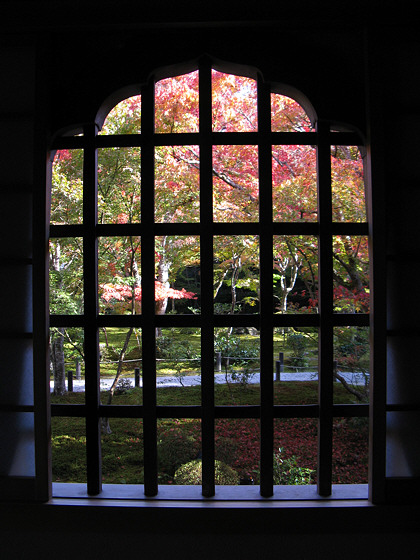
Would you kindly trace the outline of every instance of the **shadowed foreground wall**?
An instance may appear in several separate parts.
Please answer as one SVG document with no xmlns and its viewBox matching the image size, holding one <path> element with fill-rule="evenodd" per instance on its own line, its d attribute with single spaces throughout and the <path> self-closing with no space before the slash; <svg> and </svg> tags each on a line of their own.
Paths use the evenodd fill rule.
<svg viewBox="0 0 420 560">
<path fill-rule="evenodd" d="M 418 360 L 413 351 L 420 343 L 416 284 L 420 275 L 418 209 L 420 204 L 419 135 L 420 47 L 416 29 L 410 27 L 409 18 L 368 19 L 362 29 L 334 12 L 330 27 L 327 19 L 292 14 L 293 27 L 265 12 L 265 24 L 248 23 L 253 18 L 243 9 L 237 19 L 248 18 L 247 25 L 215 25 L 214 31 L 194 25 L 190 10 L 187 24 L 177 28 L 165 23 L 161 4 L 155 7 L 157 26 L 149 25 L 148 42 L 144 42 L 146 22 L 121 16 L 122 5 L 114 23 L 108 10 L 108 20 L 75 2 L 75 12 L 31 11 L 29 2 L 15 2 L 14 7 L 23 7 L 21 26 L 17 8 L 11 20 L 1 19 L 0 54 L 0 197 L 0 405 L 0 477 L 35 477 L 34 414 L 15 407 L 33 405 L 32 324 L 33 241 L 32 218 L 33 193 L 46 187 L 37 180 L 36 170 L 41 164 L 37 141 L 52 130 L 84 121 L 122 81 L 152 68 L 178 61 L 182 53 L 201 52 L 196 43 L 207 34 L 209 50 L 223 58 L 241 62 L 246 46 L 248 64 L 266 68 L 267 77 L 302 75 L 295 83 L 324 114 L 353 122 L 372 135 L 373 182 L 383 193 L 383 220 L 378 230 L 386 242 L 383 282 L 387 282 L 388 365 L 387 372 L 387 404 L 413 404 L 412 412 L 388 412 L 386 473 L 390 482 L 399 476 L 415 482 L 420 475 L 420 429 Z M 69 558 L 265 558 L 327 559 L 332 558 L 418 558 L 419 530 L 419 509 L 413 498 L 411 506 L 351 508 L 223 508 L 128 507 L 127 503 L 112 507 L 81 506 L 71 501 L 66 505 L 5 501 L 0 507 L 0 555 L 6 559 L 50 557 Z M 2 494 L 9 498 L 7 482 L 2 478 Z M 220 10 L 213 19 L 222 19 Z M 268 60 L 277 59 L 275 67 Z"/>
</svg>

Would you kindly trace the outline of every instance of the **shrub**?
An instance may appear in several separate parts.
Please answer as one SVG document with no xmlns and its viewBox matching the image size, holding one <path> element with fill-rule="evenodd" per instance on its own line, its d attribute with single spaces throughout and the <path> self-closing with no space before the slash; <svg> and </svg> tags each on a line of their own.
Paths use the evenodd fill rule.
<svg viewBox="0 0 420 560">
<path fill-rule="evenodd" d="M 126 393 L 133 388 L 131 382 L 131 380 L 126 378 L 120 378 L 118 382 L 114 392 L 115 395 L 121 395 Z"/>
<path fill-rule="evenodd" d="M 283 449 L 279 447 L 279 452 L 273 456 L 273 483 L 279 485 L 303 485 L 310 484 L 313 470 L 308 468 L 299 467 L 297 463 L 297 458 L 293 455 L 287 458 L 282 458 Z"/>
<path fill-rule="evenodd" d="M 159 469 L 172 476 L 176 470 L 182 465 L 196 458 L 199 451 L 199 443 L 190 435 L 185 434 L 182 430 L 175 430 L 162 433 L 160 436 L 158 443 L 158 449 Z"/>
<path fill-rule="evenodd" d="M 119 353 L 117 349 L 112 345 L 107 345 L 103 343 L 100 343 L 100 355 L 101 361 L 114 361 L 119 359 Z"/>
<path fill-rule="evenodd" d="M 179 485 L 197 485 L 202 483 L 202 460 L 195 460 L 181 466 L 175 473 L 174 482 Z M 220 461 L 215 461 L 215 483 L 221 485 L 235 485 L 239 484 L 239 475 L 233 468 Z"/>
<path fill-rule="evenodd" d="M 307 342 L 306 338 L 303 334 L 299 333 L 293 333 L 293 332 L 288 335 L 287 340 L 287 345 L 291 350 L 291 354 L 288 360 L 289 364 L 296 367 L 304 367 L 308 365 L 308 361 L 306 356 L 306 352 Z"/>
<path fill-rule="evenodd" d="M 253 370 L 253 366 L 259 357 L 259 345 L 253 342 L 245 341 L 240 337 L 231 334 L 224 329 L 216 330 L 214 341 L 214 346 L 215 352 L 220 352 L 224 359 L 226 382 L 229 376 L 231 381 L 240 383 L 240 385 L 245 386 L 249 383 L 250 379 L 254 374 Z M 233 369 L 233 367 L 242 369 Z"/>
</svg>

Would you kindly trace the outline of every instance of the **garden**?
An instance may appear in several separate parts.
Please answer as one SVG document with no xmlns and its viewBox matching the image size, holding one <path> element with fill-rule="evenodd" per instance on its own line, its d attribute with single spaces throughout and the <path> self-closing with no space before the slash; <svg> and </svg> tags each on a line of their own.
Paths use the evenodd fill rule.
<svg viewBox="0 0 420 560">
<path fill-rule="evenodd" d="M 192 329 L 164 329 L 158 339 L 157 404 L 162 406 L 199 405 L 201 401 L 201 384 L 189 386 L 186 382 L 189 376 L 197 376 L 200 366 L 200 331 Z M 214 349 L 222 354 L 221 371 L 224 382 L 214 384 L 215 404 L 225 406 L 258 405 L 260 401 L 260 386 L 252 377 L 258 369 L 258 336 L 255 331 L 220 329 L 215 336 Z M 223 419 L 215 420 L 216 484 L 259 484 L 259 421 L 255 419 Z M 317 420 L 313 418 L 274 419 L 273 467 L 275 484 L 316 484 Z M 159 484 L 198 484 L 201 479 L 201 423 L 198 418 L 158 419 L 157 442 L 159 467 L 158 478 Z M 302 370 L 312 373 L 307 381 L 274 381 L 274 405 L 309 405 L 318 403 L 317 358 L 317 338 L 315 329 L 306 328 L 302 332 L 274 333 L 275 359 L 282 352 L 284 357 L 284 373 Z M 102 433 L 102 473 L 104 483 L 143 484 L 143 428 L 141 419 L 111 418 L 109 433 Z M 333 483 L 367 483 L 368 418 L 335 418 L 333 425 Z M 52 424 L 53 479 L 58 482 L 86 482 L 86 435 L 84 419 L 53 417 Z M 141 366 L 141 347 L 135 334 L 127 348 L 126 359 L 112 401 L 113 405 L 142 405 L 142 387 L 133 387 L 133 367 Z M 348 328 L 336 339 L 336 352 L 344 369 L 354 368 L 355 353 L 366 334 L 358 328 Z M 107 329 L 107 348 L 101 364 L 101 379 L 115 379 L 117 353 L 126 334 L 124 329 Z M 334 404 L 346 404 L 357 401 L 356 396 L 337 380 L 334 384 Z M 71 404 L 84 404 L 84 392 L 67 392 L 60 396 L 52 396 L 52 403 Z M 177 380 L 176 386 L 160 386 L 159 380 L 169 376 Z M 365 353 L 359 357 L 357 368 L 366 369 L 367 354 L 365 345 Z M 100 393 L 104 405 L 110 396 L 108 390 Z M 364 387 L 359 385 L 354 389 L 361 391 Z"/>
<path fill-rule="evenodd" d="M 249 315 L 254 325 L 268 315 L 290 315 L 287 327 L 273 329 L 273 385 L 275 405 L 310 405 L 319 403 L 318 362 L 318 318 L 322 307 L 341 317 L 327 337 L 334 344 L 333 404 L 367 403 L 369 394 L 369 327 L 369 256 L 367 234 L 349 234 L 349 225 L 366 222 L 363 158 L 358 146 L 331 146 L 331 216 L 337 233 L 330 235 L 331 258 L 329 295 L 320 297 L 318 275 L 324 237 L 317 235 L 317 149 L 305 136 L 313 133 L 313 124 L 301 105 L 293 99 L 274 91 L 270 96 L 272 133 L 295 133 L 296 145 L 286 141 L 271 145 L 272 223 L 279 227 L 269 240 L 255 234 L 260 219 L 259 146 L 237 141 L 212 145 L 212 163 L 207 172 L 212 195 L 200 196 L 201 173 L 200 146 L 178 143 L 153 146 L 153 198 L 144 197 L 142 171 L 148 153 L 136 139 L 141 136 L 141 94 L 121 101 L 109 112 L 98 135 L 96 217 L 99 232 L 93 254 L 84 253 L 89 245 L 84 237 L 83 206 L 91 194 L 84 189 L 85 150 L 73 147 L 56 151 L 52 168 L 50 262 L 50 341 L 52 404 L 84 404 L 84 391 L 67 391 L 66 376 L 74 369 L 77 382 L 84 382 L 85 341 L 82 327 L 86 302 L 95 300 L 99 342 L 88 346 L 99 362 L 101 405 L 143 405 L 143 333 L 132 316 L 142 314 L 148 341 L 155 339 L 157 405 L 201 406 L 201 331 L 194 327 L 168 328 L 173 324 L 204 325 L 192 316 L 211 309 L 214 338 L 215 406 L 254 406 L 260 404 L 260 334 L 255 327 L 216 327 L 231 324 L 229 317 Z M 316 484 L 318 426 L 316 418 L 306 418 L 303 407 L 299 418 L 274 418 L 273 467 L 275 484 Z M 201 474 L 201 424 L 197 418 L 159 418 L 157 427 L 158 475 L 160 484 L 198 484 Z M 260 427 L 258 419 L 215 419 L 216 473 L 219 484 L 258 484 Z M 212 132 L 238 134 L 259 131 L 256 79 L 211 70 Z M 111 418 L 102 420 L 102 480 L 107 483 L 143 483 L 143 427 L 141 419 Z M 154 118 L 156 136 L 196 133 L 200 143 L 199 72 L 159 80 L 155 85 Z M 333 422 L 333 483 L 367 483 L 368 426 L 366 418 L 335 418 Z M 69 415 L 52 417 L 52 460 L 54 481 L 86 482 L 86 437 L 85 420 Z M 197 226 L 203 213 L 211 221 L 233 226 L 208 237 Z M 264 275 L 273 275 L 262 312 L 260 257 L 265 254 Z M 146 206 L 154 215 L 153 248 L 141 215 Z M 166 316 L 161 328 L 147 327 L 147 316 Z M 95 262 L 94 282 L 84 278 L 87 261 Z M 190 317 L 181 322 L 171 321 L 170 314 Z M 153 200 L 153 208 L 143 202 Z M 172 386 L 163 383 L 170 377 Z"/>
</svg>

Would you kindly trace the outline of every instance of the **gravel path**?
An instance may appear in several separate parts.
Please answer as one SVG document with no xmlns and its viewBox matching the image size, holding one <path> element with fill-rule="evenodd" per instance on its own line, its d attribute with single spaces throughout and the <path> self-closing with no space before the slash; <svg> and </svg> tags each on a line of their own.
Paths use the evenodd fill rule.
<svg viewBox="0 0 420 560">
<path fill-rule="evenodd" d="M 318 376 L 316 372 L 302 372 L 300 373 L 281 373 L 281 381 L 304 381 L 317 380 Z M 340 372 L 340 375 L 344 377 L 347 382 L 356 385 L 364 385 L 364 378 L 362 374 L 356 374 Z M 162 387 L 181 386 L 179 380 L 174 377 L 157 377 L 157 386 Z M 199 385 L 201 382 L 201 376 L 197 375 L 191 375 L 183 377 L 183 386 L 188 386 Z M 84 380 L 79 380 L 73 379 L 73 392 L 84 392 Z M 113 382 L 113 378 L 101 379 L 101 390 L 107 390 Z M 225 383 L 225 375 L 219 373 L 215 375 L 215 383 Z M 260 379 L 259 373 L 255 373 L 249 378 L 249 383 L 259 383 Z M 134 386 L 134 378 L 128 378 L 124 377 L 124 379 L 129 379 L 132 386 Z M 53 382 L 52 380 L 50 386 L 53 391 Z M 140 387 L 142 384 L 142 380 L 140 380 Z"/>
</svg>

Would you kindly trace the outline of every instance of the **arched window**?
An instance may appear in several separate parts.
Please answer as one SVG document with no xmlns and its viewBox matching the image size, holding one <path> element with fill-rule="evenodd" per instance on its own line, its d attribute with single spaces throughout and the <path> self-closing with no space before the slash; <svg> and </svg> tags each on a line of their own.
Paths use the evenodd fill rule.
<svg viewBox="0 0 420 560">
<path fill-rule="evenodd" d="M 94 122 L 83 127 L 82 134 L 57 138 L 54 143 L 50 245 L 51 351 L 55 393 L 63 393 L 66 362 L 78 364 L 84 395 L 53 399 L 53 479 L 86 482 L 87 494 L 99 495 L 103 483 L 133 483 L 129 496 L 199 497 L 199 487 L 178 486 L 201 481 L 203 496 L 244 496 L 244 485 L 259 485 L 261 496 L 283 499 L 296 496 L 296 482 L 306 485 L 300 496 L 324 495 L 346 496 L 346 482 L 367 483 L 369 352 L 369 270 L 362 139 L 359 134 L 318 119 L 308 99 L 290 87 L 267 83 L 257 71 L 213 63 L 206 57 L 190 68 L 164 70 L 136 91 L 119 92 L 105 103 Z M 86 463 L 66 475 L 65 451 L 86 445 Z M 122 455 L 136 465 L 137 476 L 126 480 L 123 468 L 118 470 Z M 163 388 L 163 379 L 174 378 L 175 388 Z M 124 496 L 126 485 L 111 491 Z M 362 496 L 367 498 L 367 486 L 358 486 Z M 62 421 L 66 422 L 66 434 L 59 432 Z"/>
</svg>

